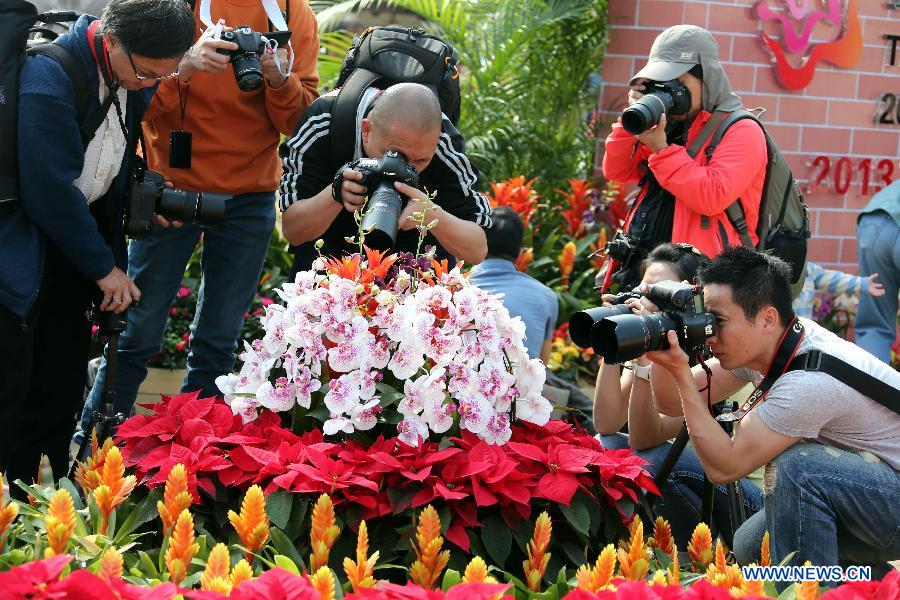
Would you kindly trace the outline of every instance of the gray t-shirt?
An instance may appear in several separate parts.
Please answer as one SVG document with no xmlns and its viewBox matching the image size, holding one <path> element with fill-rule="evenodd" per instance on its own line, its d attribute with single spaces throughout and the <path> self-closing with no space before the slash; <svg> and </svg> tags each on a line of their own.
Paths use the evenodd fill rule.
<svg viewBox="0 0 900 600">
<path fill-rule="evenodd" d="M 787 436 L 815 440 L 825 444 L 860 451 L 868 451 L 885 461 L 895 469 L 900 470 L 900 415 L 858 392 L 845 384 L 822 372 L 791 371 L 778 378 L 772 386 L 764 402 L 755 408 L 760 419 L 772 430 Z M 839 337 L 812 321 L 800 319 L 807 330 L 796 354 L 815 349 L 832 355 L 896 388 L 900 396 L 900 373 L 857 346 Z M 749 369 L 738 369 L 731 371 L 738 377 L 757 385 L 763 380 L 763 374 Z"/>
</svg>

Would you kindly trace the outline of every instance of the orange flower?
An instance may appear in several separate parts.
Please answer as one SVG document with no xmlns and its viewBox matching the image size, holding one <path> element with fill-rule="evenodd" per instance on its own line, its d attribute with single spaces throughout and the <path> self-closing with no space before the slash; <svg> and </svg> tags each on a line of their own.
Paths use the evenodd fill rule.
<svg viewBox="0 0 900 600">
<path fill-rule="evenodd" d="M 657 517 L 654 524 L 654 531 L 653 536 L 650 541 L 650 544 L 657 547 L 671 557 L 675 555 L 676 549 L 669 524 L 663 517 Z"/>
<path fill-rule="evenodd" d="M 486 564 L 480 556 L 476 556 L 468 563 L 461 580 L 462 583 L 497 583 L 496 579 L 488 574 L 488 569 Z"/>
<path fill-rule="evenodd" d="M 237 587 L 242 582 L 251 580 L 253 577 L 253 570 L 249 563 L 244 559 L 240 559 L 232 570 L 229 578 L 232 588 Z"/>
<path fill-rule="evenodd" d="M 644 579 L 649 571 L 648 549 L 644 542 L 643 535 L 643 524 L 641 520 L 635 516 L 629 528 L 632 532 L 630 540 L 626 547 L 618 549 L 618 558 L 620 565 L 620 569 L 622 576 L 626 579 L 636 581 Z"/>
<path fill-rule="evenodd" d="M 93 490 L 93 495 L 98 507 L 101 516 L 100 533 L 106 535 L 109 518 L 113 510 L 125 500 L 137 483 L 135 476 L 131 475 L 124 477 L 124 467 L 120 450 L 117 446 L 113 445 L 109 449 L 103 462 L 102 471 L 100 475 L 100 485 Z"/>
<path fill-rule="evenodd" d="M 598 240 L 589 244 L 591 264 L 595 271 L 600 272 L 604 265 L 607 259 L 605 251 L 607 240 L 607 231 L 605 228 L 601 228 L 599 235 Z"/>
<path fill-rule="evenodd" d="M 568 289 L 569 278 L 572 272 L 574 265 L 576 253 L 576 246 L 574 242 L 570 241 L 565 244 L 558 260 L 562 280 L 562 284 L 565 289 Z"/>
<path fill-rule="evenodd" d="M 11 502 L 4 503 L 0 497 L 0 552 L 3 549 L 8 529 L 18 513 L 18 505 Z M 2 477 L 2 473 L 0 473 L 0 488 L 1 490 L 3 481 Z"/>
<path fill-rule="evenodd" d="M 819 595 L 819 582 L 814 580 L 812 581 L 802 581 L 796 589 L 796 594 L 797 600 L 815 600 Z M 804 566 L 810 566 L 813 564 L 809 561 L 805 561 Z"/>
<path fill-rule="evenodd" d="M 359 589 L 374 587 L 376 582 L 373 576 L 374 568 L 379 556 L 379 551 L 375 551 L 371 557 L 367 557 L 368 549 L 368 539 L 366 522 L 364 520 L 360 523 L 356 553 L 356 562 L 349 557 L 345 557 L 343 563 L 344 570 L 353 589 L 357 594 Z"/>
<path fill-rule="evenodd" d="M 200 582 L 201 586 L 201 590 L 210 591 L 215 591 L 229 596 L 233 586 L 229 577 L 230 565 L 230 558 L 228 550 L 225 544 L 219 543 L 210 552 L 204 572 L 201 576 Z"/>
<path fill-rule="evenodd" d="M 420 514 L 416 538 L 416 543 L 413 547 L 417 559 L 410 568 L 410 579 L 415 583 L 427 589 L 433 589 L 441 573 L 448 563 L 450 556 L 449 551 L 441 551 L 444 540 L 440 535 L 441 523 L 436 510 L 429 504 Z"/>
<path fill-rule="evenodd" d="M 726 553 L 726 547 L 722 544 L 721 539 L 717 538 L 716 540 L 715 559 L 715 566 L 719 572 L 724 572 L 727 566 Z"/>
<path fill-rule="evenodd" d="M 740 596 L 765 596 L 764 585 L 764 581 L 760 579 L 753 580 L 744 580 L 740 592 Z M 753 562 L 750 566 L 757 566 Z"/>
<path fill-rule="evenodd" d="M 75 530 L 75 512 L 73 500 L 69 492 L 64 489 L 59 489 L 53 495 L 50 500 L 45 521 L 45 527 L 47 535 L 48 546 L 45 550 L 45 559 L 56 555 L 65 553 L 69 540 Z"/>
<path fill-rule="evenodd" d="M 568 226 L 567 233 L 573 237 L 581 237 L 584 233 L 582 225 L 584 214 L 591 206 L 591 196 L 589 192 L 593 188 L 593 184 L 584 179 L 570 179 L 568 182 L 571 188 L 571 194 L 560 190 L 555 190 L 567 199 L 569 205 L 567 209 L 562 210 L 562 215 Z"/>
<path fill-rule="evenodd" d="M 518 257 L 515 263 L 516 269 L 521 272 L 526 272 L 533 261 L 534 255 L 532 246 L 526 248 L 522 248 Z"/>
<path fill-rule="evenodd" d="M 253 555 L 259 553 L 264 546 L 269 536 L 269 519 L 265 510 L 265 499 L 262 489 L 257 485 L 253 485 L 248 490 L 242 503 L 240 515 L 230 510 L 228 514 L 228 518 L 246 549 L 245 556 L 248 562 L 252 564 Z"/>
<path fill-rule="evenodd" d="M 706 524 L 701 522 L 696 527 L 691 537 L 687 550 L 692 562 L 692 569 L 696 572 L 700 569 L 704 569 L 713 561 L 712 542 L 712 537 L 709 528 Z"/>
<path fill-rule="evenodd" d="M 91 443 L 91 454 L 85 463 L 79 463 L 76 469 L 75 476 L 76 481 L 85 492 L 91 492 L 101 484 L 102 472 L 103 466 L 107 455 L 110 449 L 114 446 L 114 442 L 112 438 L 107 438 L 104 442 L 102 448 L 98 448 L 98 443 L 96 432 L 92 432 Z"/>
<path fill-rule="evenodd" d="M 511 208 L 520 215 L 525 225 L 529 226 L 531 216 L 537 206 L 537 202 L 540 197 L 532 188 L 535 179 L 525 182 L 524 175 L 507 179 L 502 182 L 489 184 L 494 195 L 485 194 L 492 207 L 507 206 Z"/>
<path fill-rule="evenodd" d="M 199 545 L 195 541 L 193 518 L 188 510 L 183 510 L 176 520 L 165 555 L 165 563 L 172 582 L 178 584 L 185 578 L 192 560 L 196 555 L 199 549 Z"/>
<path fill-rule="evenodd" d="M 616 551 L 613 544 L 608 544 L 601 552 L 595 564 L 592 568 L 586 565 L 581 565 L 576 572 L 576 579 L 578 587 L 591 593 L 596 593 L 610 585 L 610 582 L 615 571 L 616 563 Z"/>
<path fill-rule="evenodd" d="M 551 555 L 546 552 L 549 545 L 552 531 L 552 525 L 548 512 L 542 512 L 536 520 L 533 535 L 527 547 L 527 560 L 523 562 L 526 584 L 531 591 L 539 593 L 541 581 L 545 573 Z"/>
<path fill-rule="evenodd" d="M 156 503 L 164 529 L 164 536 L 168 534 L 178 515 L 185 509 L 189 508 L 192 503 L 192 497 L 188 488 L 188 477 L 187 472 L 183 464 L 179 463 L 172 467 L 167 476 L 163 500 Z"/>
<path fill-rule="evenodd" d="M 123 572 L 123 556 L 113 547 L 108 547 L 104 552 L 101 559 L 100 568 L 98 572 L 99 576 L 109 582 L 121 579 Z"/>
<path fill-rule="evenodd" d="M 669 585 L 676 585 L 680 584 L 680 571 L 677 547 L 673 543 L 673 560 L 670 566 L 668 573 L 668 581 Z"/>
<path fill-rule="evenodd" d="M 331 571 L 327 566 L 323 565 L 312 575 L 309 578 L 312 587 L 318 591 L 320 595 L 320 600 L 335 600 L 335 582 Z"/>
<path fill-rule="evenodd" d="M 660 585 L 664 586 L 667 585 L 667 578 L 668 572 L 661 569 L 655 571 L 649 583 L 651 585 Z"/>
<path fill-rule="evenodd" d="M 771 566 L 770 544 L 769 535 L 768 531 L 766 531 L 762 539 L 761 546 L 761 557 L 760 566 Z"/>
<path fill-rule="evenodd" d="M 310 571 L 315 572 L 321 567 L 327 565 L 331 549 L 341 530 L 335 525 L 335 515 L 331 497 L 327 494 L 322 494 L 317 501 L 313 511 L 311 523 L 311 544 Z"/>
</svg>

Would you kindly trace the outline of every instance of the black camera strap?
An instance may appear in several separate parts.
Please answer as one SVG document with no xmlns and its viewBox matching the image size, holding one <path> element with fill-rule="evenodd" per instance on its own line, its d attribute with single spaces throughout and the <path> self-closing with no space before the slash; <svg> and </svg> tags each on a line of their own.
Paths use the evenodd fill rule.
<svg viewBox="0 0 900 600">
<path fill-rule="evenodd" d="M 739 421 L 758 404 L 763 401 L 774 383 L 778 378 L 788 371 L 805 333 L 805 328 L 800 320 L 795 315 L 784 332 L 771 361 L 764 378 L 737 412 L 725 413 L 716 417 L 719 422 Z"/>
<path fill-rule="evenodd" d="M 785 371 L 801 370 L 809 372 L 816 371 L 825 373 L 840 381 L 865 396 L 888 408 L 900 415 L 900 390 L 888 384 L 836 357 L 818 350 L 812 350 L 793 358 Z"/>
</svg>

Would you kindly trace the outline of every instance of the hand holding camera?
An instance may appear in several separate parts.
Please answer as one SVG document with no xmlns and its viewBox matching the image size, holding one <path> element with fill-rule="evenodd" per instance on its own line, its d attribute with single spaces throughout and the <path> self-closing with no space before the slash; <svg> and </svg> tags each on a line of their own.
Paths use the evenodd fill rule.
<svg viewBox="0 0 900 600">
<path fill-rule="evenodd" d="M 219 51 L 231 52 L 238 49 L 237 44 L 232 41 L 220 39 L 216 36 L 222 31 L 230 32 L 232 28 L 224 26 L 224 20 L 220 19 L 217 27 L 208 27 L 189 51 L 179 70 L 181 80 L 188 80 L 194 71 L 200 71 L 210 73 L 219 73 L 225 70 L 230 61 L 229 56 Z"/>
</svg>

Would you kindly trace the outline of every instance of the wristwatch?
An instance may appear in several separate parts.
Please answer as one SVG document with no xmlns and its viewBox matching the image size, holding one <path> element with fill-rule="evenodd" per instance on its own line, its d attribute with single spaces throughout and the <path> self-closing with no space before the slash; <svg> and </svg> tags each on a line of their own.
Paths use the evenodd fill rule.
<svg viewBox="0 0 900 600">
<path fill-rule="evenodd" d="M 640 365 L 636 363 L 633 363 L 633 370 L 634 376 L 642 379 L 648 381 L 650 380 L 650 373 L 651 365 Z"/>
</svg>

